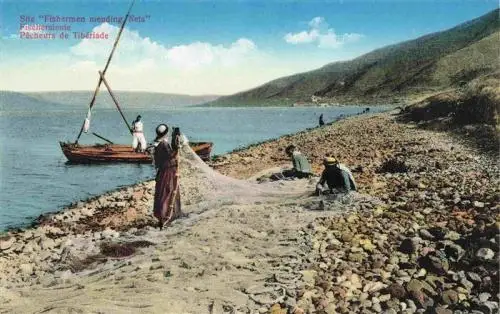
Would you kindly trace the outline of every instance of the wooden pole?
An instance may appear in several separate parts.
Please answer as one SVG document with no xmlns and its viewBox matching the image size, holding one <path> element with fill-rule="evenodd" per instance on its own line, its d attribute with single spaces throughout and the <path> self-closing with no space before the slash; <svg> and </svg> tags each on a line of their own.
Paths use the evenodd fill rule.
<svg viewBox="0 0 500 314">
<path fill-rule="evenodd" d="M 173 220 L 178 218 L 182 215 L 181 204 L 177 204 L 177 199 L 180 198 L 179 192 L 180 176 L 180 133 L 176 134 L 178 135 L 173 134 L 172 143 L 175 145 L 171 145 L 176 163 L 176 167 L 173 181 L 174 187 L 171 198 L 169 201 L 169 209 L 170 215 L 167 221 L 168 224 Z M 179 205 L 179 207 L 176 206 Z"/>
<path fill-rule="evenodd" d="M 133 133 L 132 129 L 124 115 L 115 96 L 114 95 L 109 85 L 104 77 L 104 74 L 100 71 L 98 71 L 101 77 L 101 79 L 105 85 L 110 95 L 123 119 L 130 133 Z"/>
<path fill-rule="evenodd" d="M 121 26 L 116 39 L 113 45 L 112 51 L 111 52 L 108 58 L 103 71 L 103 74 L 105 74 L 108 68 L 111 61 L 113 55 L 116 49 L 117 45 L 129 16 L 131 10 L 135 1 L 136 0 L 132 0 L 132 1 L 124 19 Z M 102 75 L 99 79 L 92 98 L 89 105 L 89 110 L 93 107 L 102 82 Z M 81 128 L 77 137 L 75 144 L 78 144 L 78 141 L 81 136 L 84 129 L 85 121 L 82 124 Z"/>
<path fill-rule="evenodd" d="M 115 144 L 113 142 L 107 139 L 102 136 L 99 135 L 94 132 L 92 132 L 92 134 L 101 139 L 111 144 Z"/>
</svg>

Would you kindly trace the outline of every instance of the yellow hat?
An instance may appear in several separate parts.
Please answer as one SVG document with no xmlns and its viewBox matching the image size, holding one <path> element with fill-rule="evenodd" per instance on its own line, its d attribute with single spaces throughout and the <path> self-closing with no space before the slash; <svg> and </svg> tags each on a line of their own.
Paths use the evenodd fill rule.
<svg viewBox="0 0 500 314">
<path fill-rule="evenodd" d="M 336 158 L 332 157 L 325 157 L 323 161 L 324 164 L 327 165 L 332 165 L 337 163 L 338 161 L 337 162 Z"/>
</svg>

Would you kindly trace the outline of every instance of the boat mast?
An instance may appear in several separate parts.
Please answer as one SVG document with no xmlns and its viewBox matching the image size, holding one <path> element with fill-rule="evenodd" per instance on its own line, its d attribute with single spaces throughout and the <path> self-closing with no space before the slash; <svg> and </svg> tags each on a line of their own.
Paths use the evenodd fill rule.
<svg viewBox="0 0 500 314">
<path fill-rule="evenodd" d="M 133 133 L 132 129 L 124 115 L 115 96 L 114 95 L 111 88 L 107 82 L 107 81 L 104 76 L 104 74 L 100 71 L 98 71 L 98 72 L 110 95 L 117 108 L 125 123 L 130 133 Z"/>
<path fill-rule="evenodd" d="M 92 98 L 89 105 L 89 110 L 91 110 L 95 103 L 96 98 L 100 88 L 100 86 L 103 80 L 103 76 L 104 76 L 107 70 L 112 58 L 115 51 L 123 30 L 127 21 L 131 10 L 135 1 L 136 0 L 132 0 L 132 1 L 124 19 L 115 41 L 111 52 L 107 60 L 106 64 L 102 73 L 99 77 L 98 83 L 95 90 Z M 85 123 L 85 119 L 82 124 L 81 128 L 74 144 L 78 144 L 78 142 L 80 138 L 84 128 Z"/>
</svg>

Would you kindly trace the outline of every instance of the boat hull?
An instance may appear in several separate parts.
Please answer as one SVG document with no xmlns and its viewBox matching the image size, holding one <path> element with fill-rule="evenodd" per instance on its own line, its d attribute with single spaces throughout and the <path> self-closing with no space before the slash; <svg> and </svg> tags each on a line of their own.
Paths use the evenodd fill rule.
<svg viewBox="0 0 500 314">
<path fill-rule="evenodd" d="M 87 164 L 92 163 L 152 163 L 152 157 L 147 153 L 141 153 L 135 152 L 130 145 L 113 144 L 105 145 L 84 145 L 60 142 L 60 145 L 63 153 L 70 163 L 83 163 Z M 210 160 L 213 143 L 209 142 L 190 142 L 190 146 L 202 160 L 206 161 Z"/>
</svg>

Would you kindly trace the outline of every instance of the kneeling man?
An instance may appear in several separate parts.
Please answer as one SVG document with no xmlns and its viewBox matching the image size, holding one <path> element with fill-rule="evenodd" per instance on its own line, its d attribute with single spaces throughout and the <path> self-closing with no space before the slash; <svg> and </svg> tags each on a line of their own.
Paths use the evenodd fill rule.
<svg viewBox="0 0 500 314">
<path fill-rule="evenodd" d="M 321 178 L 316 187 L 316 192 L 319 196 L 328 189 L 323 188 L 325 183 L 326 183 L 331 194 L 335 188 L 338 192 L 346 193 L 357 190 L 355 181 L 353 176 L 350 170 L 344 165 L 339 163 L 335 158 L 331 157 L 325 157 L 323 163 L 325 167 L 324 171 L 322 173 Z"/>
</svg>

